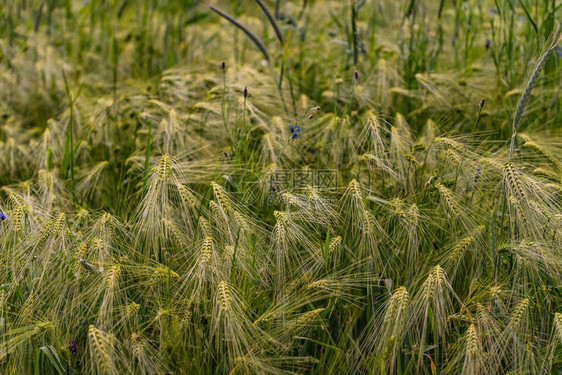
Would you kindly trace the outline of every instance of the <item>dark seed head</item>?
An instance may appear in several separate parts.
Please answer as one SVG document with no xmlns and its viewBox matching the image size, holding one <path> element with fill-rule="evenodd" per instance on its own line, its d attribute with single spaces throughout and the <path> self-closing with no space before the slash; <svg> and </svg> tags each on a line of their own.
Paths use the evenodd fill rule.
<svg viewBox="0 0 562 375">
<path fill-rule="evenodd" d="M 483 109 L 486 103 L 486 99 L 484 98 L 482 98 L 479 103 L 479 108 L 482 109 Z"/>
<path fill-rule="evenodd" d="M 226 67 L 226 66 L 225 62 L 222 62 L 221 66 L 222 64 L 222 70 L 225 71 Z"/>
<path fill-rule="evenodd" d="M 244 98 L 247 98 L 248 96 L 248 91 L 246 86 L 243 93 Z"/>
</svg>

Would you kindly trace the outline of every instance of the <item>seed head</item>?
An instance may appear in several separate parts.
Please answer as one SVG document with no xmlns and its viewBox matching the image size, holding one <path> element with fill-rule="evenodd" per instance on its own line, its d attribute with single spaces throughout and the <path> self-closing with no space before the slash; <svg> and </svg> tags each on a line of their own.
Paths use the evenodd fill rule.
<svg viewBox="0 0 562 375">
<path fill-rule="evenodd" d="M 163 155 L 160 160 L 160 163 L 158 171 L 158 175 L 159 181 L 166 181 L 170 174 L 171 164 L 170 157 L 167 155 Z"/>
<path fill-rule="evenodd" d="M 213 241 L 211 237 L 206 237 L 203 242 L 201 249 L 201 262 L 204 263 L 209 263 L 212 257 L 213 245 Z"/>
<path fill-rule="evenodd" d="M 223 187 L 215 182 L 213 181 L 211 184 L 215 196 L 218 201 L 224 210 L 227 212 L 231 211 L 232 207 L 229 202 L 228 198 Z"/>
<path fill-rule="evenodd" d="M 23 208 L 22 206 L 18 206 L 13 212 L 14 231 L 19 233 L 22 229 L 22 224 L 21 222 L 23 218 Z"/>
<path fill-rule="evenodd" d="M 556 311 L 554 318 L 554 325 L 557 332 L 560 340 L 562 341 L 562 314 L 557 312 Z"/>
<path fill-rule="evenodd" d="M 467 345 L 467 350 L 471 355 L 475 355 L 477 354 L 478 346 L 478 339 L 476 326 L 473 324 L 471 324 L 468 330 L 466 335 Z"/>
<path fill-rule="evenodd" d="M 529 299 L 525 298 L 525 299 L 521 300 L 516 306 L 510 318 L 509 325 L 512 329 L 518 327 L 528 306 L 529 306 Z"/>
<path fill-rule="evenodd" d="M 135 314 L 137 313 L 140 308 L 140 305 L 135 302 L 133 302 L 128 305 L 127 306 L 125 312 L 126 310 L 126 315 L 127 317 L 131 317 Z"/>
<path fill-rule="evenodd" d="M 223 281 L 221 281 L 218 288 L 218 297 L 221 308 L 225 312 L 230 310 L 232 299 L 232 297 L 230 289 L 229 284 Z"/>
</svg>

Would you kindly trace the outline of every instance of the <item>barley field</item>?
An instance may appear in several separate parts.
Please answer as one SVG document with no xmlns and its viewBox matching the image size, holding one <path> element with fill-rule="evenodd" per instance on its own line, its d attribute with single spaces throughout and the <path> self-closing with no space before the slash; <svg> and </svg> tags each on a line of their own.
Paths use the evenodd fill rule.
<svg viewBox="0 0 562 375">
<path fill-rule="evenodd" d="M 562 51 L 561 0 L 0 0 L 0 374 L 46 375 L 159 374 L 562 374 Z"/>
</svg>

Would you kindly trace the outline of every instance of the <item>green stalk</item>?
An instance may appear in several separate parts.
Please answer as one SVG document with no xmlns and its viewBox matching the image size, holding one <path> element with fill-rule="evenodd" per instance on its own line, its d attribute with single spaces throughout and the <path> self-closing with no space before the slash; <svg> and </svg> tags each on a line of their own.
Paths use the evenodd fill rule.
<svg viewBox="0 0 562 375">
<path fill-rule="evenodd" d="M 151 150 L 151 139 L 152 123 L 153 122 L 149 121 L 149 129 L 147 137 L 145 156 L 145 162 L 143 186 L 143 190 L 146 190 L 148 178 L 149 166 Z"/>
<path fill-rule="evenodd" d="M 65 89 L 69 105 L 69 123 L 67 126 L 67 131 L 65 145 L 65 151 L 63 164 L 65 173 L 65 178 L 70 178 L 70 185 L 72 197 L 74 202 L 77 203 L 75 191 L 74 164 L 74 157 L 75 153 L 74 144 L 74 118 L 73 107 L 76 100 L 79 96 L 84 85 L 81 85 L 75 97 L 72 96 L 66 75 L 64 71 L 62 72 L 65 85 Z"/>
<path fill-rule="evenodd" d="M 353 55 L 353 62 L 354 66 L 357 66 L 358 60 L 358 56 L 357 35 L 357 26 L 356 22 L 357 14 L 357 10 L 355 2 L 355 0 L 351 0 L 351 15 L 352 33 Z"/>
</svg>

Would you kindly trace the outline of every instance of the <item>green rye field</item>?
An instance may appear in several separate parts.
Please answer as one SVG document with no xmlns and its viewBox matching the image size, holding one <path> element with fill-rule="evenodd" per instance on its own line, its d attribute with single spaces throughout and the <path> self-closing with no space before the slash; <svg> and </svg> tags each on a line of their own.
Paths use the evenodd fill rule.
<svg viewBox="0 0 562 375">
<path fill-rule="evenodd" d="M 0 373 L 20 375 L 185 374 L 429 374 L 562 374 L 562 61 L 561 0 L 207 0 L 0 0 Z"/>
</svg>

